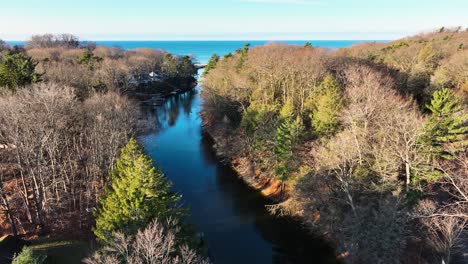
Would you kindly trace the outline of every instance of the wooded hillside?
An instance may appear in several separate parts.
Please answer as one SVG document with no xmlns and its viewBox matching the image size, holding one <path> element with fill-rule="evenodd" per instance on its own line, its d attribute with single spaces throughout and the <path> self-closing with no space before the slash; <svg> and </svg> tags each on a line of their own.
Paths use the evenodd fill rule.
<svg viewBox="0 0 468 264">
<path fill-rule="evenodd" d="M 450 30 L 442 29 L 435 33 L 425 34 L 387 43 L 369 43 L 338 50 L 330 50 L 307 45 L 302 47 L 273 43 L 250 49 L 248 45 L 232 54 L 219 58 L 214 55 L 203 81 L 205 129 L 215 138 L 217 151 L 227 157 L 244 178 L 255 186 L 279 186 L 273 195 L 282 202 L 271 208 L 274 213 L 298 215 L 310 224 L 311 229 L 323 234 L 335 242 L 344 259 L 351 263 L 439 263 L 443 260 L 447 263 L 462 261 L 467 250 L 468 198 L 468 125 L 466 102 L 468 95 L 468 32 L 461 29 Z"/>
</svg>

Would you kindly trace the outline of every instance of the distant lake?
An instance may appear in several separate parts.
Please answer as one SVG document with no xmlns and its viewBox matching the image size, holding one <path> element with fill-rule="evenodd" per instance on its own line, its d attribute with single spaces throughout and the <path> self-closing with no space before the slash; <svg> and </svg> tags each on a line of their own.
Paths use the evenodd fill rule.
<svg viewBox="0 0 468 264">
<path fill-rule="evenodd" d="M 250 43 L 251 47 L 256 46 L 263 45 L 270 42 L 277 42 L 298 45 L 303 45 L 307 42 L 311 42 L 313 46 L 320 47 L 324 47 L 334 49 L 348 47 L 358 43 L 369 42 L 374 42 L 374 40 L 298 40 L 266 41 L 258 41 L 246 40 L 244 41 L 94 41 L 99 45 L 111 47 L 120 47 L 124 49 L 146 48 L 161 49 L 179 55 L 192 55 L 201 63 L 206 63 L 214 52 L 215 53 L 221 56 L 240 48 L 246 43 Z M 6 41 L 10 45 L 23 45 L 25 41 Z M 375 40 L 377 42 L 386 42 L 386 40 Z"/>
</svg>

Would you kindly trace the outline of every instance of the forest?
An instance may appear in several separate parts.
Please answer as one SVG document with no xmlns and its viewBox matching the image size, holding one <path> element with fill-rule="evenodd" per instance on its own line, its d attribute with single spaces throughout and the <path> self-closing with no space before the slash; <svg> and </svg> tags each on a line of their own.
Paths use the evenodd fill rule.
<svg viewBox="0 0 468 264">
<path fill-rule="evenodd" d="M 236 169 L 244 180 L 270 197 L 276 203 L 268 208 L 273 214 L 294 216 L 304 221 L 312 232 L 321 234 L 336 245 L 337 253 L 345 263 L 464 263 L 468 249 L 468 108 L 468 30 L 460 28 L 447 28 L 390 42 L 372 42 L 335 50 L 316 47 L 309 43 L 303 46 L 274 43 L 252 48 L 248 45 L 222 57 L 214 54 L 206 67 L 202 84 L 204 103 L 203 113 L 204 129 L 214 138 L 216 151 Z"/>
<path fill-rule="evenodd" d="M 53 35 L 34 35 L 22 46 L 9 46 L 0 40 L 0 206 L 2 210 L 0 230 L 2 234 L 8 234 L 30 240 L 42 237 L 68 239 L 96 239 L 99 246 L 96 252 L 85 261 L 89 263 L 207 263 L 198 253 L 200 247 L 194 232 L 183 222 L 187 212 L 179 203 L 180 196 L 170 191 L 171 182 L 152 163 L 134 138 L 144 132 L 154 128 L 154 123 L 144 112 L 135 95 L 140 92 L 155 93 L 164 96 L 182 87 L 189 89 L 193 86 L 197 70 L 191 57 L 174 55 L 160 50 L 145 49 L 127 50 L 97 46 L 93 43 L 79 41 L 77 37 L 67 34 Z M 5 253 L 1 246 L 0 263 L 44 263 L 46 256 L 37 255 L 29 246 L 12 256 L 12 252 Z"/>
<path fill-rule="evenodd" d="M 0 87 L 11 89 L 40 81 L 73 87 L 78 97 L 83 98 L 89 97 L 94 92 L 105 92 L 110 91 L 130 95 L 138 92 L 150 90 L 152 92 L 170 92 L 176 89 L 175 87 L 192 87 L 197 71 L 190 56 L 177 56 L 164 51 L 145 48 L 140 48 L 132 50 L 127 50 L 117 47 L 96 46 L 95 42 L 79 42 L 78 38 L 69 34 L 62 34 L 56 35 L 46 34 L 44 35 L 35 35 L 22 46 L 8 47 L 4 42 L 0 43 L 2 65 L 0 79 Z M 155 73 L 151 77 L 149 73 Z"/>
</svg>

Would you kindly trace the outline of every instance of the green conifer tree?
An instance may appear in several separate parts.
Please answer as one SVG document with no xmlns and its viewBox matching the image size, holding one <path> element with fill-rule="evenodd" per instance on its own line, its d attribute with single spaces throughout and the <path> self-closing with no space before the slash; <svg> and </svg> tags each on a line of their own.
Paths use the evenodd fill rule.
<svg viewBox="0 0 468 264">
<path fill-rule="evenodd" d="M 238 60 L 237 61 L 236 68 L 239 70 L 244 66 L 245 60 L 248 54 L 248 52 L 250 48 L 250 43 L 245 43 L 243 48 L 241 49 L 236 50 L 236 53 L 239 54 Z"/>
<path fill-rule="evenodd" d="M 188 79 L 193 77 L 197 72 L 197 69 L 193 63 L 191 57 L 186 55 L 182 57 L 181 57 L 177 65 L 177 70 L 178 78 Z"/>
<path fill-rule="evenodd" d="M 103 196 L 100 200 L 100 205 L 96 215 L 96 226 L 93 230 L 99 241 L 106 243 L 114 231 L 120 231 L 130 235 L 135 233 L 138 229 L 144 227 L 154 219 L 157 218 L 161 221 L 170 217 L 175 218 L 181 218 L 184 214 L 184 210 L 177 206 L 181 196 L 175 194 L 170 191 L 171 184 L 160 171 L 153 166 L 152 160 L 145 155 L 142 149 L 138 144 L 135 139 L 131 139 L 127 145 L 121 150 L 121 154 L 110 174 L 111 185 L 106 190 Z"/>
<path fill-rule="evenodd" d="M 26 55 L 22 53 L 11 54 L 7 51 L 4 51 L 0 63 L 0 87 L 6 87 L 10 89 L 10 90 L 14 90 L 18 87 L 24 86 L 32 83 L 40 81 L 41 75 L 35 72 L 35 68 L 37 64 L 33 62 L 31 58 Z"/>
<path fill-rule="evenodd" d="M 279 115 L 279 124 L 276 131 L 276 142 L 274 151 L 278 163 L 274 171 L 278 179 L 283 183 L 281 187 L 283 190 L 284 186 L 284 182 L 288 179 L 288 175 L 290 171 L 289 165 L 288 164 L 292 157 L 294 144 L 296 144 L 304 128 L 303 125 L 302 120 L 299 115 L 295 117 L 294 108 L 292 102 L 287 102 L 282 108 Z"/>
<path fill-rule="evenodd" d="M 217 54 L 213 54 L 207 64 L 204 70 L 203 75 L 204 76 L 208 74 L 210 70 L 214 69 L 216 66 L 220 58 Z"/>
<path fill-rule="evenodd" d="M 302 132 L 303 128 L 302 120 L 299 116 L 295 118 L 293 105 L 291 102 L 287 102 L 282 108 L 280 112 L 279 119 L 279 124 L 277 128 L 276 135 L 276 139 L 275 152 L 276 156 L 279 161 L 287 161 L 291 157 L 292 153 L 292 149 L 295 143 L 296 143 Z"/>
<path fill-rule="evenodd" d="M 313 46 L 311 42 L 307 42 L 302 46 L 305 48 L 313 48 Z"/>
<path fill-rule="evenodd" d="M 99 57 L 94 55 L 92 51 L 88 49 L 84 49 L 86 50 L 82 52 L 78 58 L 78 63 L 86 66 L 90 68 L 88 69 L 94 69 L 95 64 L 101 62 L 102 60 L 103 59 Z"/>
<path fill-rule="evenodd" d="M 468 127 L 467 123 L 468 119 L 467 115 L 457 115 L 462 109 L 457 98 L 450 89 L 445 88 L 434 92 L 430 104 L 426 105 L 427 109 L 431 111 L 431 116 L 425 126 L 425 133 L 420 139 L 424 144 L 430 148 L 430 152 L 435 156 L 447 159 L 451 159 L 454 153 L 463 150 L 467 147 L 467 143 Z"/>
<path fill-rule="evenodd" d="M 311 111 L 311 123 L 316 133 L 320 135 L 331 134 L 335 132 L 338 127 L 339 123 L 338 117 L 342 104 L 340 97 L 339 86 L 338 82 L 330 75 L 327 75 L 322 82 L 318 88 L 317 92 L 313 94 L 308 103 L 308 106 Z"/>
<path fill-rule="evenodd" d="M 164 58 L 162 66 L 161 65 L 161 70 L 164 77 L 169 78 L 175 78 L 177 75 L 178 66 L 177 59 L 175 56 L 169 53 L 167 53 Z"/>
</svg>

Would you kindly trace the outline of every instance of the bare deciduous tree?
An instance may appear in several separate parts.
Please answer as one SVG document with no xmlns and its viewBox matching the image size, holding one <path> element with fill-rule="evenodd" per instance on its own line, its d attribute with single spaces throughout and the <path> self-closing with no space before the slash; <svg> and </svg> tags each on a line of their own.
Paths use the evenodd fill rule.
<svg viewBox="0 0 468 264">
<path fill-rule="evenodd" d="M 135 130 L 138 122 L 139 112 L 137 106 L 126 98 L 113 93 L 97 94 L 82 102 L 76 99 L 73 89 L 52 84 L 39 84 L 19 91 L 15 94 L 0 97 L 0 140 L 16 147 L 10 149 L 14 155 L 19 176 L 13 179 L 16 183 L 14 193 L 20 193 L 23 199 L 23 206 L 29 222 L 36 224 L 39 230 L 47 229 L 63 228 L 72 222 L 80 227 L 89 225 L 90 213 L 107 179 L 107 174 L 120 147 L 124 145 Z"/>
<path fill-rule="evenodd" d="M 176 221 L 170 220 L 163 224 L 155 220 L 144 229 L 139 231 L 135 237 L 130 237 L 118 232 L 114 234 L 113 241 L 89 258 L 85 259 L 84 263 L 91 264 L 138 264 L 149 263 L 176 264 L 206 264 L 210 262 L 196 253 L 197 252 L 189 248 L 187 245 L 181 244 L 178 238 L 180 230 Z"/>
</svg>

